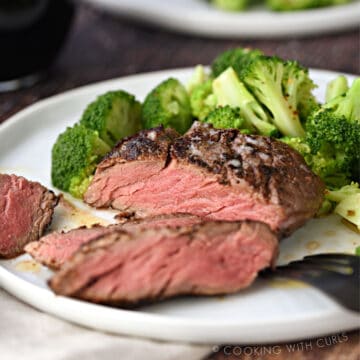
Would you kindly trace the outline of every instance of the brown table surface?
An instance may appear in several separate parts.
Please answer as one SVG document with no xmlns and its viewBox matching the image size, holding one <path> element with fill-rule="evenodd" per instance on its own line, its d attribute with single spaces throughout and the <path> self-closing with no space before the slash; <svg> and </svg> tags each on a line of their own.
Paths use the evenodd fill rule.
<svg viewBox="0 0 360 360">
<path fill-rule="evenodd" d="M 62 92 L 69 89 L 94 82 L 136 73 L 172 68 L 192 66 L 199 63 L 208 64 L 220 52 L 232 47 L 241 46 L 248 46 L 261 49 L 269 55 L 276 54 L 282 57 L 297 60 L 307 67 L 318 68 L 356 74 L 360 74 L 360 35 L 358 29 L 337 34 L 318 36 L 312 38 L 277 40 L 252 40 L 224 39 L 220 40 L 177 34 L 106 14 L 81 4 L 78 9 L 73 26 L 63 50 L 45 80 L 31 88 L 0 95 L 0 122 L 37 100 Z M 347 334 L 334 334 L 333 336 L 310 340 L 291 344 L 277 344 L 255 347 L 228 347 L 216 349 L 209 355 L 208 359 L 310 359 L 338 359 L 354 360 L 360 358 L 359 332 L 355 331 Z"/>
</svg>

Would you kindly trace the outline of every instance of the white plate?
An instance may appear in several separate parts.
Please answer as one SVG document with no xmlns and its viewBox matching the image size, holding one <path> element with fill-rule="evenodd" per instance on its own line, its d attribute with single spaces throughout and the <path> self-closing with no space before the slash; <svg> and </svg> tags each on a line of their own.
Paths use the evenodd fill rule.
<svg viewBox="0 0 360 360">
<path fill-rule="evenodd" d="M 351 329 L 359 325 L 359 317 L 345 310 L 320 292 L 310 287 L 294 285 L 284 282 L 267 282 L 260 279 L 249 289 L 232 296 L 220 297 L 183 298 L 172 300 L 130 311 L 101 306 L 54 295 L 47 287 L 46 281 L 52 273 L 42 266 L 37 272 L 20 270 L 29 255 L 24 255 L 12 260 L 0 261 L 0 285 L 15 296 L 41 310 L 82 325 L 105 331 L 168 340 L 210 343 L 240 343 L 245 344 L 287 341 L 332 333 Z M 0 171 L 22 175 L 50 187 L 50 152 L 57 135 L 70 125 L 77 121 L 85 106 L 99 94 L 112 89 L 124 89 L 133 93 L 142 99 L 152 87 L 169 76 L 174 76 L 185 82 L 192 70 L 184 69 L 138 75 L 88 86 L 44 100 L 20 112 L 0 126 Z M 314 220 L 282 242 L 279 264 L 316 252 L 342 251 L 352 253 L 360 243 L 360 237 L 341 223 L 337 216 Z M 316 96 L 323 99 L 325 82 L 335 77 L 334 73 L 322 71 L 312 71 L 311 75 L 319 87 Z M 69 218 L 62 216 L 61 209 L 57 208 L 52 229 L 74 226 Z M 114 214 L 106 211 L 98 212 L 88 209 L 97 217 L 111 219 Z"/>
<path fill-rule="evenodd" d="M 264 37 L 262 38 L 289 37 L 298 35 L 307 36 L 322 33 L 339 31 L 359 25 L 360 13 L 360 2 L 356 0 L 350 4 L 300 11 L 279 13 L 270 11 L 263 6 L 258 6 L 243 12 L 230 13 L 218 10 L 204 0 L 172 0 L 168 2 L 161 0 L 85 0 L 98 7 L 123 15 L 135 18 L 153 24 L 181 32 L 196 35 L 203 35 L 218 38 L 230 37 L 247 38 Z"/>
</svg>

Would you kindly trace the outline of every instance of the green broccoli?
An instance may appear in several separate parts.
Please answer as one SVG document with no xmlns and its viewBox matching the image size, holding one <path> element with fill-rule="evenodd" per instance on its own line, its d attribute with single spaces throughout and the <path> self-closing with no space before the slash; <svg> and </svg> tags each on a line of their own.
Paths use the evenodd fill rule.
<svg viewBox="0 0 360 360">
<path fill-rule="evenodd" d="M 343 94 L 334 98 L 328 102 L 325 103 L 322 108 L 318 112 L 324 111 L 328 109 L 333 112 L 334 116 L 341 116 L 346 118 L 350 122 L 355 122 L 360 123 L 360 78 L 356 78 L 350 88 Z"/>
<path fill-rule="evenodd" d="M 141 129 L 141 104 L 136 100 L 134 96 L 124 91 L 110 91 L 100 96 L 86 108 L 80 121 L 80 124 L 99 133 L 100 138 L 112 147 L 121 139 L 124 137 L 132 135 Z"/>
<path fill-rule="evenodd" d="M 189 96 L 185 88 L 177 79 L 170 78 L 157 85 L 147 96 L 143 104 L 142 115 L 142 123 L 145 128 L 150 128 L 162 125 L 165 127 L 172 127 L 180 133 L 183 134 L 189 129 L 192 123 L 192 116 Z"/>
<path fill-rule="evenodd" d="M 266 0 L 266 4 L 271 10 L 278 11 L 287 11 L 302 10 L 322 7 L 326 6 L 337 5 L 347 3 L 351 0 Z"/>
<path fill-rule="evenodd" d="M 343 95 L 336 98 L 325 104 L 313 113 L 308 119 L 306 123 L 306 133 L 305 137 L 285 137 L 280 139 L 296 150 L 302 155 L 309 166 L 325 183 L 329 188 L 334 189 L 339 188 L 349 183 L 353 180 L 359 180 L 360 156 L 360 115 L 359 111 L 360 95 L 360 79 L 357 79 L 349 90 Z"/>
<path fill-rule="evenodd" d="M 283 64 L 285 69 L 284 78 L 282 84 L 283 90 L 288 101 L 292 109 L 296 109 L 297 112 L 301 121 L 305 122 L 309 115 L 314 111 L 320 107 L 315 97 L 312 93 L 313 90 L 316 86 L 309 76 L 308 69 L 304 68 L 296 61 L 287 61 Z"/>
<path fill-rule="evenodd" d="M 277 57 L 259 56 L 248 64 L 241 72 L 240 78 L 255 97 L 271 114 L 271 121 L 283 135 L 287 136 L 300 137 L 305 135 L 299 116 L 299 104 L 306 102 L 306 96 L 313 98 L 310 91 L 313 82 L 308 78 L 307 70 L 298 65 L 296 62 L 286 62 Z"/>
<path fill-rule="evenodd" d="M 358 246 L 357 248 L 356 246 L 355 253 L 358 257 L 359 255 L 360 257 L 360 246 Z"/>
<path fill-rule="evenodd" d="M 219 8 L 219 9 L 227 11 L 239 11 L 243 10 L 247 7 L 248 3 L 248 0 L 210 0 L 212 4 Z"/>
<path fill-rule="evenodd" d="M 351 180 L 351 175 L 348 168 L 341 157 L 341 156 L 336 157 L 336 152 L 323 150 L 316 153 L 312 152 L 310 147 L 305 138 L 295 137 L 284 137 L 280 139 L 302 155 L 305 161 L 312 171 L 320 177 L 329 188 L 338 188 L 350 182 Z"/>
<path fill-rule="evenodd" d="M 186 83 L 186 88 L 189 94 L 191 94 L 194 89 L 200 85 L 204 83 L 209 79 L 209 75 L 207 74 L 203 65 L 197 65 L 194 70 L 187 84 Z"/>
<path fill-rule="evenodd" d="M 238 78 L 234 70 L 230 67 L 219 75 L 212 83 L 213 92 L 216 98 L 217 106 L 224 106 L 228 105 L 232 107 L 236 107 L 240 108 L 241 116 L 245 119 L 247 128 L 266 136 L 275 136 L 278 132 L 276 127 L 269 122 L 269 118 L 266 112 Z"/>
<path fill-rule="evenodd" d="M 339 189 L 333 190 L 327 190 L 327 191 L 325 195 L 326 199 L 336 203 L 339 203 L 349 197 L 351 197 L 357 194 L 360 194 L 360 190 L 359 183 L 355 182 L 351 182 L 350 184 L 344 186 Z"/>
<path fill-rule="evenodd" d="M 193 89 L 190 95 L 190 103 L 192 114 L 194 117 L 200 120 L 204 120 L 209 113 L 214 110 L 217 105 L 217 101 L 212 89 L 212 84 L 213 80 L 209 79 L 203 83 L 199 84 L 195 87 Z"/>
<path fill-rule="evenodd" d="M 106 154 L 111 150 L 110 146 L 100 138 L 97 131 L 86 128 L 77 124 L 73 127 L 68 127 L 65 132 L 59 135 L 52 149 L 52 155 L 51 178 L 54 186 L 62 190 L 70 192 L 75 197 L 81 198 L 85 192 L 91 180 L 97 164 L 102 158 Z"/>
<path fill-rule="evenodd" d="M 350 89 L 343 95 L 339 96 L 325 104 L 311 115 L 306 123 L 306 141 L 310 148 L 312 154 L 322 156 L 328 161 L 325 167 L 329 175 L 323 179 L 328 185 L 335 188 L 345 185 L 352 179 L 359 180 L 360 148 L 360 77 L 354 81 Z M 335 183 L 330 177 L 335 176 Z"/>
<path fill-rule="evenodd" d="M 235 108 L 228 106 L 218 107 L 213 110 L 209 114 L 203 122 L 212 124 L 215 128 L 222 129 L 232 128 L 239 129 L 243 133 L 251 133 L 251 129 L 246 128 L 246 122 L 240 113 L 240 108 Z"/>
<path fill-rule="evenodd" d="M 217 77 L 228 68 L 232 67 L 238 76 L 239 76 L 244 67 L 246 67 L 249 62 L 264 54 L 260 50 L 254 49 L 254 50 L 247 48 L 234 48 L 221 53 L 216 57 L 212 63 L 211 67 L 212 75 L 213 77 Z"/>
<path fill-rule="evenodd" d="M 327 191 L 326 196 L 325 194 L 327 200 L 337 203 L 334 212 L 341 216 L 347 220 L 355 225 L 360 231 L 360 192 L 359 183 L 353 182 L 349 185 L 344 186 L 337 190 L 331 191 Z"/>
<path fill-rule="evenodd" d="M 340 75 L 334 79 L 327 84 L 326 91 L 325 101 L 328 102 L 332 100 L 338 96 L 342 95 L 347 92 L 349 88 L 348 86 L 348 82 L 346 77 L 342 75 Z"/>
</svg>

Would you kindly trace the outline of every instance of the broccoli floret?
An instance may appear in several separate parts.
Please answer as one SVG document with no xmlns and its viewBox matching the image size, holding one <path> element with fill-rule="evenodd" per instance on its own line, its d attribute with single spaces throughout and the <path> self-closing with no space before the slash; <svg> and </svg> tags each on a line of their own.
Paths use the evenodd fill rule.
<svg viewBox="0 0 360 360">
<path fill-rule="evenodd" d="M 360 150 L 360 78 L 355 81 L 350 89 L 343 95 L 337 97 L 324 105 L 309 118 L 306 124 L 306 141 L 310 147 L 311 153 L 317 156 L 322 156 L 327 162 L 323 165 L 329 177 L 323 180 L 331 187 L 338 187 L 349 183 L 351 179 L 359 180 Z M 336 182 L 331 181 L 331 176 L 335 176 Z M 342 177 L 343 181 L 337 181 Z"/>
<path fill-rule="evenodd" d="M 100 138 L 112 147 L 122 138 L 133 134 L 137 132 L 141 129 L 141 104 L 136 100 L 134 96 L 124 91 L 110 91 L 100 96 L 86 108 L 80 121 L 80 124 L 90 129 L 95 130 L 99 133 Z"/>
<path fill-rule="evenodd" d="M 108 144 L 103 141 L 99 136 L 97 131 L 89 129 L 77 124 L 73 127 L 68 127 L 64 133 L 60 134 L 52 149 L 52 158 L 51 177 L 53 185 L 62 190 L 70 192 L 75 197 L 81 198 L 86 190 L 98 163 L 106 153 L 108 153 L 111 149 Z"/>
<path fill-rule="evenodd" d="M 299 104 L 299 95 L 302 84 L 306 82 L 305 87 L 308 87 L 308 81 L 306 71 L 299 66 L 295 66 L 293 62 L 285 62 L 276 57 L 259 56 L 248 64 L 241 72 L 241 79 L 260 103 L 268 109 L 271 114 L 271 120 L 283 135 L 288 136 L 304 136 L 305 133 L 300 121 L 298 112 L 297 104 Z"/>
<path fill-rule="evenodd" d="M 229 106 L 225 106 L 223 107 L 218 107 L 209 113 L 209 115 L 205 118 L 204 122 L 212 124 L 216 128 L 223 129 L 230 128 L 239 129 L 243 132 L 248 133 L 252 131 L 246 127 L 246 122 L 240 113 L 240 108 L 233 108 Z"/>
<path fill-rule="evenodd" d="M 327 200 L 337 203 L 334 212 L 341 216 L 350 222 L 357 226 L 360 231 L 360 192 L 359 183 L 353 182 L 349 185 L 347 185 L 337 190 L 331 191 L 327 191 L 326 196 L 325 194 Z"/>
<path fill-rule="evenodd" d="M 209 113 L 214 110 L 217 104 L 217 101 L 212 89 L 212 80 L 210 79 L 203 83 L 196 86 L 193 90 L 190 96 L 190 103 L 191 107 L 192 115 L 200 120 L 204 120 Z"/>
<path fill-rule="evenodd" d="M 303 156 L 306 161 L 308 157 L 307 165 L 308 164 L 309 166 L 312 162 L 312 157 L 311 150 L 308 144 L 306 143 L 304 138 L 296 137 L 283 137 L 278 140 L 280 140 L 288 145 L 292 148 L 297 151 Z"/>
<path fill-rule="evenodd" d="M 227 11 L 239 11 L 243 10 L 247 7 L 248 3 L 248 0 L 210 0 L 212 4 L 219 8 L 219 9 Z"/>
<path fill-rule="evenodd" d="M 342 164 L 331 153 L 323 152 L 312 153 L 311 149 L 305 138 L 295 137 L 284 137 L 279 140 L 284 142 L 297 151 L 302 155 L 306 163 L 312 170 L 316 174 L 323 180 L 326 185 L 332 188 L 337 188 L 342 186 L 350 181 L 350 176 L 348 172 L 344 172 L 342 168 Z"/>
<path fill-rule="evenodd" d="M 328 102 L 332 100 L 338 96 L 345 94 L 348 90 L 349 89 L 348 84 L 347 78 L 342 75 L 340 75 L 334 79 L 327 84 L 326 91 L 325 101 Z"/>
<path fill-rule="evenodd" d="M 315 97 L 312 93 L 313 90 L 316 86 L 309 76 L 308 69 L 303 67 L 296 61 L 286 61 L 284 64 L 284 78 L 282 84 L 285 96 L 292 109 L 294 109 L 298 114 L 301 121 L 304 122 L 312 112 L 319 108 L 319 105 Z"/>
<path fill-rule="evenodd" d="M 187 84 L 186 83 L 186 88 L 189 94 L 193 93 L 192 92 L 197 86 L 202 84 L 206 82 L 209 78 L 209 76 L 202 65 L 197 65 L 194 70 L 194 71 Z"/>
<path fill-rule="evenodd" d="M 275 11 L 287 11 L 302 10 L 322 7 L 326 6 L 337 5 L 347 3 L 351 0 L 267 0 L 266 3 L 269 8 Z"/>
<path fill-rule="evenodd" d="M 330 101 L 325 103 L 320 111 L 328 109 L 332 111 L 335 116 L 340 116 L 345 117 L 348 121 L 360 123 L 360 78 L 356 78 L 353 83 L 346 93 L 343 94 L 334 98 Z"/>
<path fill-rule="evenodd" d="M 266 136 L 275 136 L 278 132 L 275 126 L 269 122 L 269 118 L 267 114 L 258 102 L 246 88 L 244 84 L 239 80 L 234 70 L 230 67 L 222 73 L 213 81 L 212 86 L 215 97 L 216 97 L 218 106 L 224 106 L 228 105 L 232 107 L 236 107 L 240 108 L 241 116 L 245 119 L 247 128 Z"/>
<path fill-rule="evenodd" d="M 157 85 L 147 96 L 143 104 L 142 115 L 142 123 L 145 128 L 152 128 L 161 125 L 173 128 L 183 134 L 189 129 L 192 123 L 192 117 L 189 97 L 185 88 L 177 79 L 170 78 Z"/>
<path fill-rule="evenodd" d="M 217 56 L 212 63 L 211 68 L 213 77 L 217 77 L 228 68 L 232 67 L 239 77 L 243 68 L 246 67 L 249 62 L 264 54 L 259 50 L 254 50 L 247 48 L 235 48 L 226 51 Z"/>
<path fill-rule="evenodd" d="M 360 194 L 360 190 L 359 183 L 355 182 L 352 182 L 348 185 L 343 186 L 339 189 L 333 190 L 327 190 L 325 196 L 327 199 L 333 202 L 338 203 L 346 199 L 346 198 L 354 196 L 356 194 Z"/>
</svg>

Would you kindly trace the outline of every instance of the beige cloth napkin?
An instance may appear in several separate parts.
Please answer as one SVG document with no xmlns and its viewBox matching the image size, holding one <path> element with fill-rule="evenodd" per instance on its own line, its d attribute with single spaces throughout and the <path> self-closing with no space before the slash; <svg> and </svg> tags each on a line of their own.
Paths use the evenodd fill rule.
<svg viewBox="0 0 360 360">
<path fill-rule="evenodd" d="M 191 345 L 187 344 L 160 342 L 144 339 L 106 334 L 90 330 L 71 324 L 38 311 L 19 301 L 7 293 L 0 289 L 0 359 L 9 360 L 120 360 L 152 359 L 157 360 L 195 360 L 202 359 L 211 352 L 211 346 Z"/>
</svg>

